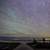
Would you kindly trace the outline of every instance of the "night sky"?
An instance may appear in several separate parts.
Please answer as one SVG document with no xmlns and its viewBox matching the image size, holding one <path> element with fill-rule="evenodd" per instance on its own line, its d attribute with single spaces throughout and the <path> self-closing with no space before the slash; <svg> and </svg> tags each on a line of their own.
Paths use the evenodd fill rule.
<svg viewBox="0 0 50 50">
<path fill-rule="evenodd" d="M 11 34 L 18 36 L 18 35 L 21 36 L 27 36 L 40 37 L 49 37 L 50 36 L 49 31 L 50 33 L 50 27 L 48 14 L 49 6 L 48 6 L 50 2 L 49 0 L 0 0 L 0 31 L 1 33 L 0 34 L 9 34 L 13 35 Z"/>
</svg>

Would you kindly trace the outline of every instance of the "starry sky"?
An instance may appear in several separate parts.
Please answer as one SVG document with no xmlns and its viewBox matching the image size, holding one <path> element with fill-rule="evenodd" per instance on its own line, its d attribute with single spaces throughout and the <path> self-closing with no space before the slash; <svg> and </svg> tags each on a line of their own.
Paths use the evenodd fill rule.
<svg viewBox="0 0 50 50">
<path fill-rule="evenodd" d="M 22 36 L 26 36 L 39 37 L 50 37 L 50 33 L 49 35 L 50 30 L 49 17 L 48 18 L 49 15 L 48 14 L 49 6 L 48 6 L 50 2 L 49 0 L 0 0 L 0 31 L 1 33 L 0 34 L 4 34 L 7 35 L 5 34 L 10 35 Z"/>
</svg>

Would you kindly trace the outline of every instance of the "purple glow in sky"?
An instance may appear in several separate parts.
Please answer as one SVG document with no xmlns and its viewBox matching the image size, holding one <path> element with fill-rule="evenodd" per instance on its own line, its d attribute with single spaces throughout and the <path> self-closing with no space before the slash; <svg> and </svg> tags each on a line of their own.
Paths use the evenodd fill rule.
<svg viewBox="0 0 50 50">
<path fill-rule="evenodd" d="M 49 7 L 48 6 L 50 1 L 48 0 L 3 0 L 5 1 L 1 0 L 0 0 L 1 4 L 0 2 L 0 32 L 2 32 L 2 34 L 6 34 L 3 32 L 6 32 L 8 34 L 13 34 L 17 36 L 17 35 L 24 36 L 22 35 L 26 36 L 25 35 L 36 37 L 44 37 L 49 35 L 49 33 L 48 33 L 50 30 L 49 21 L 48 23 L 49 20 L 48 15 L 48 11 Z"/>
</svg>

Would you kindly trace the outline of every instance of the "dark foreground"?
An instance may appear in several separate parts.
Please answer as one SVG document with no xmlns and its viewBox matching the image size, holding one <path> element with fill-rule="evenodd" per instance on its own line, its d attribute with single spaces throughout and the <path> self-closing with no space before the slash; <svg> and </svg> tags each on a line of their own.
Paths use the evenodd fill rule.
<svg viewBox="0 0 50 50">
<path fill-rule="evenodd" d="M 50 50 L 50 49 L 42 48 L 32 48 L 27 45 L 23 45 L 23 47 L 21 44 L 20 46 L 15 48 L 14 50 Z"/>
<path fill-rule="evenodd" d="M 13 41 L 13 43 L 1 42 L 0 43 L 0 50 L 50 50 L 50 44 L 42 44 L 38 43 L 37 45 L 32 43 L 26 44 L 14 43 Z"/>
<path fill-rule="evenodd" d="M 23 38 L 25 37 L 21 38 L 17 38 L 13 37 L 14 38 L 10 37 L 4 37 L 0 36 L 0 50 L 50 50 L 50 40 L 45 40 L 45 38 L 42 38 L 42 40 L 36 40 L 36 37 L 34 40 L 34 37 L 32 41 L 32 38 Z M 18 40 L 17 41 L 17 39 L 18 39 Z M 24 41 L 24 39 L 25 39 L 25 40 Z M 27 43 L 24 43 L 25 42 Z"/>
</svg>

